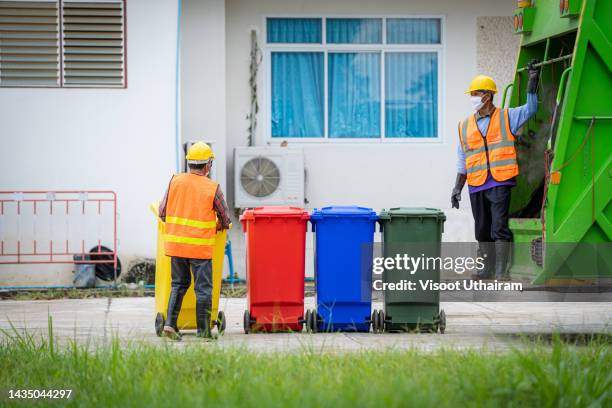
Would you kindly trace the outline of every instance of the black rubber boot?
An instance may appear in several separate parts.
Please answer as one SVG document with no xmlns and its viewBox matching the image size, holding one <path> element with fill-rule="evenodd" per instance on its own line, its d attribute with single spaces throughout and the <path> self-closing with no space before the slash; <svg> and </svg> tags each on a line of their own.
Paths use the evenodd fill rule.
<svg viewBox="0 0 612 408">
<path fill-rule="evenodd" d="M 510 280 L 508 264 L 510 248 L 511 243 L 506 241 L 495 241 L 495 279 L 500 280 Z"/>
<path fill-rule="evenodd" d="M 168 302 L 167 317 L 166 325 L 177 329 L 177 322 L 181 307 L 184 294 L 180 293 L 179 288 L 172 288 Z"/>
<path fill-rule="evenodd" d="M 211 304 L 202 302 L 196 302 L 196 313 L 197 333 L 197 337 L 203 338 L 209 340 L 216 340 L 216 336 L 213 336 L 211 330 Z"/>
<path fill-rule="evenodd" d="M 167 320 L 163 332 L 164 335 L 175 340 L 180 340 L 181 336 L 177 326 L 177 322 L 181 307 L 184 294 L 180 293 L 179 288 L 173 288 L 171 291 L 168 303 L 167 316 Z"/>
<path fill-rule="evenodd" d="M 495 258 L 494 243 L 490 242 L 479 242 L 479 246 L 477 252 L 478 257 L 484 258 L 484 268 L 480 270 L 476 273 L 472 275 L 472 280 L 489 280 L 493 278 L 495 266 Z"/>
</svg>

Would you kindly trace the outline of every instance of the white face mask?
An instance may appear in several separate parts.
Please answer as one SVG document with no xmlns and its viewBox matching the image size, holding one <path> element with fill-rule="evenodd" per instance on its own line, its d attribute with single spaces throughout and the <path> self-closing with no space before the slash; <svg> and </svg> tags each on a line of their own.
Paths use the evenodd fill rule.
<svg viewBox="0 0 612 408">
<path fill-rule="evenodd" d="M 470 101 L 474 110 L 477 111 L 478 111 L 482 108 L 484 104 L 482 101 L 482 97 L 478 96 L 471 96 L 470 99 Z"/>
</svg>

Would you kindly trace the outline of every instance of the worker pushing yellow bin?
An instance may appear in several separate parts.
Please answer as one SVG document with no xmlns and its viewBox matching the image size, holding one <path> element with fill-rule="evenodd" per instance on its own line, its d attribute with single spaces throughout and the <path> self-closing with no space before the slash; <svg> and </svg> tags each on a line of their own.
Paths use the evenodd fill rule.
<svg viewBox="0 0 612 408">
<path fill-rule="evenodd" d="M 161 335 L 167 315 L 168 300 L 171 292 L 171 258 L 165 255 L 165 222 L 160 219 L 158 213 L 159 203 L 151 203 L 150 207 L 157 219 L 158 225 L 155 277 L 155 307 L 156 311 L 155 328 L 157 335 Z M 213 275 L 211 327 L 217 326 L 219 333 L 223 333 L 226 326 L 225 314 L 219 310 L 219 305 L 225 247 L 227 235 L 227 230 L 223 230 L 216 233 L 215 243 L 212 262 Z M 194 281 L 192 276 L 191 284 L 184 297 L 178 319 L 178 330 L 189 329 L 195 329 L 196 325 Z"/>
</svg>

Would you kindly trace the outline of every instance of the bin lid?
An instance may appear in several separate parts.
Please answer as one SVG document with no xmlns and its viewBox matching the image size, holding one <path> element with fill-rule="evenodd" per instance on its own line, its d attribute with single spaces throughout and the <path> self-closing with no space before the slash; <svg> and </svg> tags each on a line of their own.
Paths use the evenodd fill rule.
<svg viewBox="0 0 612 408">
<path fill-rule="evenodd" d="M 150 208 L 152 212 L 153 212 L 156 217 L 159 217 L 159 213 L 158 212 L 160 203 L 159 201 L 155 201 L 151 203 L 150 204 Z"/>
<path fill-rule="evenodd" d="M 355 206 L 328 206 L 320 209 L 315 209 L 310 216 L 312 221 L 322 220 L 324 218 L 343 218 L 347 217 L 354 218 L 366 218 L 377 221 L 378 217 L 375 211 L 371 208 Z"/>
<path fill-rule="evenodd" d="M 257 218 L 287 218 L 298 217 L 307 220 L 309 219 L 309 215 L 307 211 L 300 207 L 280 206 L 265 206 L 261 207 L 258 207 L 251 209 L 245 211 L 240 218 L 242 220 L 249 220 Z"/>
<path fill-rule="evenodd" d="M 384 209 L 380 212 L 379 217 L 382 220 L 389 220 L 393 217 L 406 218 L 436 218 L 443 221 L 446 219 L 444 212 L 440 209 L 420 207 L 396 207 L 388 209 Z"/>
</svg>

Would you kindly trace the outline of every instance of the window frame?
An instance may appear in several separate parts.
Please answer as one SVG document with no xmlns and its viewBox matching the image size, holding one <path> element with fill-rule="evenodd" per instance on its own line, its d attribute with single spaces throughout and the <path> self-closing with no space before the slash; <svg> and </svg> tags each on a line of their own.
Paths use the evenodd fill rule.
<svg viewBox="0 0 612 408">
<path fill-rule="evenodd" d="M 36 0 L 42 2 L 57 3 L 58 7 L 58 77 L 58 84 L 55 86 L 50 85 L 38 86 L 22 86 L 18 85 L 0 86 L 0 89 L 48 89 L 52 90 L 59 89 L 94 89 L 117 90 L 124 90 L 128 88 L 128 60 L 127 11 L 127 0 L 110 1 L 106 0 Z M 64 67 L 63 10 L 63 2 L 81 2 L 86 3 L 90 2 L 109 3 L 113 2 L 118 3 L 122 3 L 123 17 L 123 86 L 118 86 L 94 85 L 95 84 L 85 85 L 65 85 Z M 35 0 L 6 0 L 18 2 L 22 1 L 25 3 Z"/>
<path fill-rule="evenodd" d="M 264 107 L 262 113 L 264 124 L 264 137 L 266 144 L 278 145 L 286 141 L 301 143 L 318 143 L 323 144 L 334 143 L 381 144 L 414 143 L 439 144 L 444 142 L 442 127 L 445 115 L 444 91 L 445 87 L 445 77 L 446 31 L 445 16 L 433 14 L 376 14 L 372 15 L 336 14 L 315 15 L 309 14 L 269 14 L 263 16 L 262 33 L 263 44 L 262 77 L 264 93 L 262 102 Z M 364 138 L 329 138 L 328 79 L 328 56 L 329 52 L 374 52 L 380 54 L 380 65 L 381 89 L 380 93 L 381 109 L 380 125 L 381 133 L 380 137 Z M 434 137 L 386 137 L 385 108 L 385 53 L 392 52 L 431 52 L 437 54 L 438 64 L 437 74 L 438 80 L 437 105 L 437 125 L 438 135 Z M 272 137 L 272 129 L 271 122 L 272 80 L 271 57 L 273 52 L 323 52 L 324 95 L 323 118 L 324 137 Z M 382 18 L 382 44 L 341 44 L 327 43 L 326 28 L 328 18 Z M 440 20 L 440 44 L 386 44 L 387 18 L 434 18 Z M 267 43 L 267 18 L 320 18 L 322 22 L 322 42 L 305 44 L 287 43 Z"/>
</svg>

